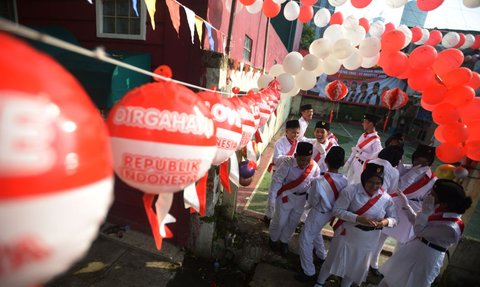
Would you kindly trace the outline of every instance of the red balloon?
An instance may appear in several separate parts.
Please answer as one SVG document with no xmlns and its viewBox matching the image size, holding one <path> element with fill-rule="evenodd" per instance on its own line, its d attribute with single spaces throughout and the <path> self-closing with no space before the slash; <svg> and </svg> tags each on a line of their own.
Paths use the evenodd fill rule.
<svg viewBox="0 0 480 287">
<path fill-rule="evenodd" d="M 369 5 L 372 1 L 373 0 L 351 0 L 351 3 L 353 7 L 361 9 L 362 8 L 364 8 Z"/>
<path fill-rule="evenodd" d="M 399 75 L 400 75 L 405 72 L 408 68 L 408 56 L 404 53 L 399 51 L 395 51 L 395 52 L 388 53 L 388 56 L 384 57 L 382 64 L 382 67 L 385 73 L 386 74 L 393 77 Z"/>
<path fill-rule="evenodd" d="M 432 115 L 434 122 L 438 124 L 446 124 L 457 123 L 460 117 L 459 111 L 458 111 L 456 107 L 448 103 L 442 103 L 438 105 L 433 109 Z"/>
<path fill-rule="evenodd" d="M 437 52 L 436 49 L 431 46 L 427 45 L 423 45 L 414 49 L 411 53 L 409 57 L 409 61 L 408 61 L 410 66 L 415 69 L 424 69 L 430 67 L 434 62 L 437 56 Z"/>
<path fill-rule="evenodd" d="M 440 125 L 435 129 L 434 134 L 435 138 L 441 143 L 446 142 L 446 138 L 445 138 L 443 133 L 445 129 L 448 125 Z"/>
<path fill-rule="evenodd" d="M 475 90 L 478 90 L 476 89 L 480 88 L 480 74 L 476 72 L 472 72 L 472 77 L 468 83 L 466 84 L 471 87 Z"/>
<path fill-rule="evenodd" d="M 436 155 L 439 160 L 445 163 L 453 163 L 461 161 L 465 155 L 465 151 L 462 145 L 458 143 L 440 143 L 440 144 L 436 149 Z"/>
<path fill-rule="evenodd" d="M 314 13 L 313 7 L 308 5 L 304 5 L 300 7 L 300 11 L 299 14 L 298 19 L 301 23 L 305 23 L 309 22 L 312 18 Z"/>
<path fill-rule="evenodd" d="M 413 43 L 419 41 L 422 37 L 423 34 L 422 31 L 421 27 L 416 26 L 412 28 L 411 27 L 412 37 L 411 43 Z"/>
<path fill-rule="evenodd" d="M 472 75 L 472 73 L 470 69 L 463 67 L 459 68 L 457 68 L 449 72 L 442 77 L 442 81 L 445 85 L 447 88 L 451 89 L 458 86 L 467 84 L 471 79 Z"/>
<path fill-rule="evenodd" d="M 318 0 L 300 0 L 300 2 L 304 5 L 312 6 L 312 5 L 316 4 Z"/>
<path fill-rule="evenodd" d="M 381 46 L 383 51 L 389 51 L 391 52 L 400 50 L 403 46 L 405 41 L 405 35 L 402 31 L 394 29 L 388 32 L 386 32 L 382 35 L 381 42 Z"/>
<path fill-rule="evenodd" d="M 458 107 L 469 103 L 475 97 L 475 93 L 473 89 L 471 87 L 464 85 L 462 85 L 448 90 L 445 96 L 445 101 L 454 106 Z"/>
<path fill-rule="evenodd" d="M 330 21 L 330 25 L 332 25 L 337 24 L 342 25 L 344 20 L 343 15 L 341 12 L 336 12 L 332 14 Z"/>
<path fill-rule="evenodd" d="M 469 134 L 469 138 L 468 136 L 467 142 L 476 141 L 480 141 L 480 119 L 476 120 L 466 124 Z"/>
<path fill-rule="evenodd" d="M 430 105 L 426 103 L 425 102 L 423 99 L 423 97 L 420 102 L 422 108 L 428 111 L 433 111 L 437 105 Z"/>
<path fill-rule="evenodd" d="M 411 68 L 409 74 L 408 79 L 408 83 L 409 87 L 413 89 L 418 91 L 422 91 L 424 90 L 435 81 L 435 75 L 431 69 L 430 68 L 424 69 L 419 70 Z"/>
<path fill-rule="evenodd" d="M 385 25 L 385 29 L 384 33 L 388 32 L 395 29 L 395 25 L 393 23 L 389 22 L 386 24 Z"/>
<path fill-rule="evenodd" d="M 428 40 L 425 43 L 425 45 L 428 45 L 435 46 L 441 42 L 442 38 L 443 37 L 441 32 L 437 30 L 432 30 L 430 33 Z"/>
<path fill-rule="evenodd" d="M 326 85 L 325 90 L 325 92 L 328 98 L 333 101 L 338 101 L 342 99 L 347 95 L 348 89 L 346 85 L 341 81 L 339 80 L 335 80 Z"/>
<path fill-rule="evenodd" d="M 276 17 L 279 13 L 281 9 L 281 6 L 272 0 L 265 0 L 263 3 L 263 11 L 264 15 L 268 18 L 272 18 Z"/>
<path fill-rule="evenodd" d="M 452 48 L 458 48 L 462 46 L 465 42 L 466 39 L 465 34 L 459 32 L 458 34 L 460 38 L 459 43 L 458 41 L 457 45 L 456 45 Z"/>
<path fill-rule="evenodd" d="M 434 71 L 437 75 L 442 76 L 456 68 L 459 68 L 462 64 L 464 60 L 464 55 L 460 50 L 451 48 L 442 51 L 438 54 L 437 58 L 433 64 L 432 67 Z"/>
<path fill-rule="evenodd" d="M 459 106 L 458 108 L 462 122 L 466 123 L 467 124 L 480 120 L 480 98 L 476 97 L 471 101 L 465 105 Z M 480 135 L 480 130 L 479 133 Z"/>
<path fill-rule="evenodd" d="M 248 6 L 253 5 L 251 4 L 255 3 L 255 0 L 240 0 L 240 1 L 243 5 Z"/>
<path fill-rule="evenodd" d="M 456 143 L 462 143 L 467 140 L 469 132 L 466 125 L 463 123 L 451 123 L 453 124 L 449 124 L 445 125 L 445 127 L 442 131 L 442 135 L 445 140 L 445 142 Z"/>
<path fill-rule="evenodd" d="M 363 27 L 365 30 L 367 34 L 370 28 L 370 25 L 368 20 L 364 17 L 363 17 L 359 19 L 359 25 Z"/>
<path fill-rule="evenodd" d="M 465 148 L 465 152 L 467 157 L 475 161 L 480 161 L 480 141 L 470 141 L 472 142 L 467 142 Z"/>
<path fill-rule="evenodd" d="M 426 103 L 432 105 L 440 104 L 445 98 L 445 96 L 447 92 L 447 88 L 443 85 L 435 81 L 434 81 L 423 91 L 422 96 L 422 100 Z"/>
<path fill-rule="evenodd" d="M 388 109 L 393 110 L 399 109 L 406 105 L 408 101 L 408 94 L 398 88 L 394 88 L 394 89 L 387 90 L 383 92 L 381 97 L 382 101 L 382 102 Z"/>
<path fill-rule="evenodd" d="M 476 49 L 480 48 L 480 34 L 475 36 L 475 40 L 473 44 L 469 47 L 472 49 Z"/>
<path fill-rule="evenodd" d="M 441 5 L 444 1 L 445 0 L 417 0 L 417 5 L 420 10 L 425 11 L 430 11 L 435 9 Z"/>
</svg>

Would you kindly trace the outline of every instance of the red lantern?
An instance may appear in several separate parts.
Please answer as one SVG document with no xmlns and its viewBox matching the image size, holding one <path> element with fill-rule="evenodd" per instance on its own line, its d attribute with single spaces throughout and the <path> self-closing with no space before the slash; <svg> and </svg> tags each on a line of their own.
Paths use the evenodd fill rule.
<svg viewBox="0 0 480 287">
<path fill-rule="evenodd" d="M 332 101 L 335 102 L 339 101 L 344 98 L 347 94 L 348 93 L 348 89 L 346 85 L 342 82 L 338 80 L 336 80 L 327 84 L 325 88 L 325 93 L 328 98 Z M 330 112 L 329 121 L 330 122 L 332 121 L 333 113 L 333 104 Z"/>
<path fill-rule="evenodd" d="M 107 129 L 100 114 L 76 79 L 50 57 L 33 49 L 16 38 L 0 33 L 0 41 L 3 51 L 0 56 L 0 171 L 0 286 L 32 286 L 44 283 L 56 275 L 65 271 L 86 253 L 97 234 L 100 225 L 104 220 L 113 198 L 113 175 L 111 153 Z"/>
<path fill-rule="evenodd" d="M 420 10 L 425 11 L 430 11 L 435 9 L 441 5 L 444 1 L 445 0 L 417 0 L 417 6 Z"/>
<path fill-rule="evenodd" d="M 394 88 L 394 89 L 387 90 L 383 92 L 382 97 L 381 95 L 382 102 L 389 110 L 389 111 L 386 118 L 383 129 L 385 131 L 388 121 L 390 113 L 393 110 L 399 109 L 403 107 L 407 104 L 408 100 L 408 94 L 398 88 Z"/>
</svg>

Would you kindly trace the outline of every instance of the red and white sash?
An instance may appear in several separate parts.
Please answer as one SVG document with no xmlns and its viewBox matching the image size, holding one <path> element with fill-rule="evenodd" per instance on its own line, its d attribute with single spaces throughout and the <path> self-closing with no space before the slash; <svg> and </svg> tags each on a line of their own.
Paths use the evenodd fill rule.
<svg viewBox="0 0 480 287">
<path fill-rule="evenodd" d="M 280 197 L 285 191 L 293 189 L 303 182 L 308 176 L 312 170 L 314 166 L 314 162 L 311 160 L 308 167 L 305 170 L 298 178 L 290 182 L 283 185 L 277 192 L 277 197 Z"/>
<path fill-rule="evenodd" d="M 318 153 L 317 154 L 314 158 L 314 161 L 318 163 L 322 156 L 322 154 L 317 150 Z M 333 145 L 333 142 L 331 141 L 330 140 L 326 148 L 325 147 L 325 152 L 326 154 Z"/>
<path fill-rule="evenodd" d="M 364 140 L 360 143 L 357 146 L 358 149 L 362 149 L 366 146 L 374 141 L 374 140 L 379 139 L 379 136 L 377 135 L 370 137 Z"/>
<path fill-rule="evenodd" d="M 331 188 L 334 195 L 334 199 L 336 200 L 338 198 L 339 194 L 339 192 L 332 177 L 331 176 L 327 171 L 325 174 L 324 172 L 324 177 L 327 182 Z"/>
<path fill-rule="evenodd" d="M 286 139 L 290 142 L 291 146 L 289 150 L 286 155 L 289 156 L 293 156 L 295 152 L 297 144 L 297 140 L 296 139 L 292 141 Z M 269 166 L 268 165 L 267 171 L 271 173 L 273 169 L 274 164 L 273 161 L 272 161 Z"/>
<path fill-rule="evenodd" d="M 435 221 L 442 221 L 453 222 L 458 225 L 458 226 L 460 230 L 460 236 L 463 232 L 464 228 L 464 224 L 463 222 L 460 218 L 456 217 L 444 217 L 442 212 L 439 214 L 434 214 L 428 217 L 428 221 L 430 222 Z"/>
<path fill-rule="evenodd" d="M 419 190 L 428 184 L 431 180 L 431 179 L 435 177 L 435 175 L 433 172 L 431 176 L 428 176 L 428 174 L 426 174 L 419 180 L 413 183 L 404 190 L 403 193 L 406 195 L 411 194 Z M 396 191 L 395 193 L 391 194 L 392 199 L 393 198 L 398 196 L 399 195 Z"/>
</svg>

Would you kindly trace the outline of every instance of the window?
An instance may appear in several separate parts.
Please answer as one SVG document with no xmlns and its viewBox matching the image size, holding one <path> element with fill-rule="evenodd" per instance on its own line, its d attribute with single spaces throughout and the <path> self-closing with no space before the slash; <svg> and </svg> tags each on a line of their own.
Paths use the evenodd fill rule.
<svg viewBox="0 0 480 287">
<path fill-rule="evenodd" d="M 136 14 L 132 6 L 132 0 L 95 0 L 96 6 L 97 37 L 131 39 L 145 40 L 146 28 L 146 8 L 143 0 L 139 0 L 136 1 L 138 16 Z"/>
<path fill-rule="evenodd" d="M 250 61 L 251 57 L 252 43 L 252 39 L 245 35 L 244 45 L 243 52 L 243 59 L 247 61 Z"/>
<path fill-rule="evenodd" d="M 9 0 L 3 1 L 4 0 L 0 1 L 0 17 L 1 17 L 5 18 L 14 22 L 18 22 L 17 20 L 16 1 L 14 0 Z"/>
</svg>

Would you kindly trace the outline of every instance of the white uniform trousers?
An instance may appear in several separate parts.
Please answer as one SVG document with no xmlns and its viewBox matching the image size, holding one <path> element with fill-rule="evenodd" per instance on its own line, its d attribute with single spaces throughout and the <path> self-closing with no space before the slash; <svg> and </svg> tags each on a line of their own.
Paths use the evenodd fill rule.
<svg viewBox="0 0 480 287">
<path fill-rule="evenodd" d="M 279 240 L 283 243 L 288 243 L 295 230 L 296 227 L 300 220 L 301 216 L 303 212 L 306 201 L 306 193 L 300 195 L 290 194 L 286 196 L 281 196 L 277 197 L 275 209 L 273 217 L 270 223 L 269 230 L 271 240 L 275 242 Z M 286 203 L 283 198 L 287 198 Z"/>
<path fill-rule="evenodd" d="M 318 258 L 322 259 L 326 259 L 326 253 L 323 238 L 321 232 L 322 229 L 325 224 L 330 221 L 331 217 L 331 212 L 322 213 L 316 209 L 312 208 L 309 213 L 299 239 L 299 249 L 301 265 L 303 270 L 305 274 L 310 276 L 316 274 L 315 266 L 313 262 L 313 250 L 315 247 L 315 252 Z"/>
</svg>

